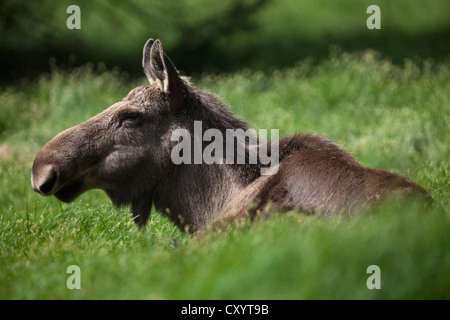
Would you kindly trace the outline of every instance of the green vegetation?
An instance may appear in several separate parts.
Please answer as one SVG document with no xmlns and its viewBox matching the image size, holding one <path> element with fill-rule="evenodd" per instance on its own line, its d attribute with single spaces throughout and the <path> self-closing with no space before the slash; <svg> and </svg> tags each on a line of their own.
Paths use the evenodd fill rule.
<svg viewBox="0 0 450 320">
<path fill-rule="evenodd" d="M 435 208 L 425 210 L 421 204 L 390 204 L 356 217 L 336 217 L 283 215 L 251 225 L 245 224 L 219 234 L 195 241 L 175 228 L 173 224 L 154 212 L 148 227 L 142 232 L 137 231 L 126 208 L 115 209 L 102 191 L 90 191 L 71 204 L 62 204 L 54 198 L 43 198 L 32 191 L 29 180 L 32 162 L 37 151 L 53 135 L 94 115 L 121 98 L 133 87 L 145 82 L 145 78 L 130 80 L 117 70 L 94 73 L 90 64 L 67 73 L 54 68 L 51 74 L 32 82 L 4 87 L 1 92 L 0 171 L 0 299 L 140 298 L 145 299 L 221 299 L 388 298 L 450 298 L 449 208 L 450 202 L 449 179 L 450 138 L 448 132 L 450 97 L 449 64 L 424 61 L 418 64 L 407 61 L 400 67 L 378 57 L 372 50 L 350 55 L 335 48 L 326 60 L 315 66 L 310 60 L 301 61 L 294 67 L 267 75 L 259 72 L 245 71 L 229 75 L 206 75 L 195 81 L 197 86 L 217 94 L 228 102 L 236 113 L 251 122 L 254 128 L 279 128 L 282 136 L 301 131 L 312 131 L 326 135 L 353 152 L 363 164 L 393 170 L 413 178 L 432 193 L 438 204 Z M 66 269 L 70 264 L 81 267 L 81 290 L 68 290 Z M 381 269 L 381 290 L 369 290 L 366 286 L 368 265 L 378 265 Z"/>
<path fill-rule="evenodd" d="M 141 76 L 140 58 L 143 44 L 150 37 L 162 39 L 165 48 L 179 68 L 190 75 L 203 72 L 233 72 L 248 68 L 265 71 L 292 66 L 297 60 L 312 56 L 318 60 L 327 59 L 330 45 L 339 45 L 345 52 L 357 52 L 370 47 L 396 63 L 402 64 L 405 58 L 415 59 L 432 57 L 437 60 L 445 60 L 450 52 L 450 20 L 448 16 L 450 5 L 449 0 L 376 0 L 346 0 L 342 1 L 326 0 L 230 0 L 222 1 L 200 0 L 143 0 L 115 1 L 65 0 L 61 1 L 43 0 L 33 2 L 22 0 L 5 0 L 0 3 L 0 67 L 5 69 L 0 78 L 21 76 L 47 71 L 49 57 L 56 57 L 60 63 L 70 66 L 91 62 L 104 62 L 109 68 L 116 66 L 136 76 Z M 381 8 L 381 30 L 374 31 L 366 29 L 366 8 L 374 3 Z M 81 30 L 68 30 L 66 26 L 66 8 L 74 3 L 81 9 Z"/>
</svg>

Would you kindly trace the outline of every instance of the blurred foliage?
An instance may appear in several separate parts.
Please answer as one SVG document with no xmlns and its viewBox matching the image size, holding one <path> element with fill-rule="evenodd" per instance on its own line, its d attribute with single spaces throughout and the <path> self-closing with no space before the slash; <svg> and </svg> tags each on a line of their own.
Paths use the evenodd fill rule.
<svg viewBox="0 0 450 320">
<path fill-rule="evenodd" d="M 40 71 L 48 66 L 48 58 L 52 56 L 70 65 L 92 61 L 103 61 L 110 65 L 118 65 L 130 71 L 140 70 L 140 63 L 142 46 L 149 37 L 162 39 L 165 47 L 176 57 L 183 57 L 187 52 L 191 55 L 197 55 L 212 43 L 218 39 L 253 26 L 251 16 L 268 1 L 266 0 L 230 0 L 219 2 L 204 0 L 178 1 L 173 0 L 127 1 L 57 1 L 43 0 L 35 2 L 15 1 L 6 1 L 0 4 L 1 14 L 0 32 L 2 36 L 1 49 L 2 53 L 2 68 L 11 68 L 11 59 L 16 70 L 29 72 L 36 68 Z M 67 7 L 72 4 L 79 5 L 81 13 L 81 30 L 69 30 L 66 26 L 66 19 L 71 15 L 66 12 Z"/>
<path fill-rule="evenodd" d="M 160 38 L 169 54 L 179 68 L 189 74 L 196 72 L 233 72 L 242 68 L 264 70 L 290 66 L 309 55 L 320 59 L 328 57 L 330 45 L 338 45 L 348 52 L 360 51 L 369 48 L 376 50 L 397 63 L 402 63 L 404 58 L 431 57 L 437 60 L 447 59 L 450 48 L 450 22 L 448 15 L 450 4 L 449 0 L 417 0 L 413 2 L 405 0 L 390 1 L 386 0 L 348 0 L 344 1 L 322 0 L 313 1 L 299 0 L 226 0 L 222 1 L 200 0 L 153 0 L 111 1 L 65 0 L 56 2 L 48 0 L 32 1 L 3 0 L 0 4 L 0 54 L 2 78 L 15 79 L 19 77 L 36 75 L 49 69 L 48 59 L 55 56 L 59 64 L 72 66 L 90 62 L 104 61 L 107 67 L 119 66 L 123 70 L 141 76 L 140 62 L 142 46 L 148 38 Z M 381 7 L 381 30 L 370 30 L 366 29 L 367 7 L 375 3 Z M 66 28 L 67 7 L 74 4 L 81 8 L 81 30 L 70 30 Z"/>
</svg>

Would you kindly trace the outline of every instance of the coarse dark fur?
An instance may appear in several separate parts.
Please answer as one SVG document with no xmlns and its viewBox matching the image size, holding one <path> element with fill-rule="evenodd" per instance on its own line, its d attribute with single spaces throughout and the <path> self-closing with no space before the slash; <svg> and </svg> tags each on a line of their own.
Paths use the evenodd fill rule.
<svg viewBox="0 0 450 320">
<path fill-rule="evenodd" d="M 34 190 L 46 196 L 54 195 L 62 201 L 70 202 L 89 189 L 97 188 L 105 190 L 113 203 L 118 206 L 130 204 L 135 222 L 141 227 L 146 224 L 153 204 L 161 212 L 167 215 L 182 229 L 196 230 L 213 222 L 231 220 L 260 212 L 267 213 L 285 208 L 298 208 L 303 211 L 323 210 L 330 213 L 351 212 L 365 206 L 375 204 L 390 194 L 409 194 L 416 192 L 428 195 L 423 188 L 408 178 L 387 171 L 363 167 L 348 153 L 330 141 L 320 136 L 310 134 L 296 135 L 283 139 L 279 143 L 279 163 L 277 174 L 260 176 L 261 164 L 174 164 L 171 158 L 171 151 L 178 142 L 171 140 L 171 133 L 176 129 L 184 128 L 192 134 L 195 121 L 202 121 L 202 131 L 212 128 L 218 129 L 225 135 L 225 129 L 248 129 L 248 125 L 231 113 L 226 105 L 213 95 L 197 89 L 185 78 L 181 77 L 163 50 L 160 41 L 149 39 L 143 49 L 143 67 L 150 84 L 136 87 L 123 99 L 96 116 L 55 136 L 39 151 L 33 164 L 31 181 Z"/>
</svg>

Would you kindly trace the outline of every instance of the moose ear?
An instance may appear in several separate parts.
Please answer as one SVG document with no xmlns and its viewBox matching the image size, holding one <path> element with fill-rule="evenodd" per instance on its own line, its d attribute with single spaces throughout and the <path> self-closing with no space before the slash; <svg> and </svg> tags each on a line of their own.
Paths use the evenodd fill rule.
<svg viewBox="0 0 450 320">
<path fill-rule="evenodd" d="M 171 108 L 176 109 L 181 103 L 185 96 L 185 85 L 181 79 L 179 74 L 175 67 L 169 58 L 164 52 L 160 40 L 149 39 L 144 47 L 143 54 L 143 67 L 149 81 L 152 84 L 156 82 L 161 90 L 167 94 L 171 101 Z"/>
<path fill-rule="evenodd" d="M 173 64 L 167 55 L 163 51 L 162 43 L 158 40 L 156 40 L 153 45 L 151 51 L 151 66 L 154 73 L 157 79 L 160 83 L 160 86 L 163 91 L 167 93 L 172 93 L 172 91 L 177 89 L 177 86 L 181 85 L 181 81 L 180 76 L 178 72 Z"/>
<path fill-rule="evenodd" d="M 145 73 L 150 83 L 151 84 L 155 82 L 156 81 L 156 77 L 153 71 L 152 71 L 150 62 L 151 58 L 151 49 L 154 43 L 154 40 L 150 38 L 145 44 L 143 50 L 143 54 L 142 65 Z"/>
</svg>

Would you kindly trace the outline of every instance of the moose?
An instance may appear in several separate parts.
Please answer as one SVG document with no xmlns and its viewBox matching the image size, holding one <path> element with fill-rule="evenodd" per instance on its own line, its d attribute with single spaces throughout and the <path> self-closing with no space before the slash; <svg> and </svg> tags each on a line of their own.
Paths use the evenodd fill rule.
<svg viewBox="0 0 450 320">
<path fill-rule="evenodd" d="M 259 160 L 255 163 L 174 163 L 171 157 L 174 147 L 180 142 L 173 139 L 172 134 L 176 129 L 191 133 L 188 137 L 194 141 L 194 123 L 201 120 L 203 133 L 210 129 L 218 130 L 225 135 L 227 130 L 248 130 L 248 124 L 234 115 L 226 104 L 214 95 L 198 89 L 192 85 L 188 78 L 181 76 L 164 51 L 160 40 L 148 39 L 143 49 L 142 65 L 149 83 L 132 89 L 126 97 L 92 118 L 60 133 L 45 144 L 37 154 L 32 167 L 31 182 L 33 190 L 45 196 L 54 196 L 64 202 L 71 202 L 86 191 L 96 188 L 104 190 L 115 206 L 130 205 L 133 218 L 139 228 L 146 226 L 153 204 L 158 211 L 167 216 L 182 230 L 196 231 L 213 224 L 249 217 L 264 216 L 287 209 L 294 209 L 300 212 L 313 212 L 320 211 L 329 214 L 351 213 L 376 204 L 391 195 L 402 196 L 416 194 L 429 196 L 425 189 L 410 179 L 395 173 L 379 169 L 364 167 L 347 152 L 328 139 L 314 134 L 298 134 L 284 138 L 275 143 L 258 141 L 258 146 L 243 138 L 245 157 L 250 151 L 259 150 L 262 144 L 270 151 L 278 151 L 278 163 L 269 174 L 261 174 L 261 168 L 265 166 Z M 199 146 L 205 148 L 205 142 Z"/>
</svg>

